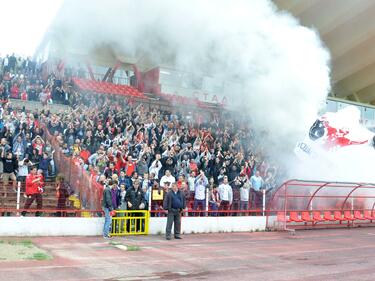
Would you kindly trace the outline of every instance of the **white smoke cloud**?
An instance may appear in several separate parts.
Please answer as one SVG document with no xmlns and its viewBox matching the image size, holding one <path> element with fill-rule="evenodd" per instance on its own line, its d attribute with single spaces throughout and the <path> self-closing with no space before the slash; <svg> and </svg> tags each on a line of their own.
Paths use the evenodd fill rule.
<svg viewBox="0 0 375 281">
<path fill-rule="evenodd" d="M 305 151 L 296 147 L 296 152 L 298 156 L 302 161 L 296 161 L 292 166 L 294 176 L 300 178 L 314 180 L 338 181 L 361 182 L 375 183 L 375 177 L 373 171 L 375 155 L 375 150 L 373 146 L 373 141 L 374 133 L 365 128 L 360 122 L 360 110 L 354 106 L 349 106 L 335 113 L 329 112 L 323 115 L 321 119 L 328 122 L 324 131 L 324 135 L 316 140 L 312 140 L 307 136 L 303 141 L 305 147 Z M 331 134 L 328 138 L 329 130 L 331 130 Z M 308 147 L 308 153 L 304 153 Z"/>
<path fill-rule="evenodd" d="M 151 65 L 171 65 L 178 69 L 190 72 L 204 73 L 241 84 L 241 90 L 225 93 L 229 101 L 229 106 L 248 113 L 257 129 L 269 131 L 268 137 L 259 140 L 273 156 L 283 158 L 293 153 L 294 144 L 302 138 L 314 120 L 330 89 L 329 66 L 330 57 L 315 31 L 301 26 L 295 18 L 284 12 L 280 12 L 272 2 L 264 0 L 232 0 L 193 0 L 175 1 L 169 0 L 151 1 L 139 0 L 133 1 L 111 0 L 107 1 L 95 0 L 78 1 L 66 0 L 62 9 L 51 30 L 53 32 L 63 34 L 64 45 L 72 49 L 89 50 L 105 45 L 111 45 L 115 53 L 121 56 L 142 58 Z"/>
</svg>

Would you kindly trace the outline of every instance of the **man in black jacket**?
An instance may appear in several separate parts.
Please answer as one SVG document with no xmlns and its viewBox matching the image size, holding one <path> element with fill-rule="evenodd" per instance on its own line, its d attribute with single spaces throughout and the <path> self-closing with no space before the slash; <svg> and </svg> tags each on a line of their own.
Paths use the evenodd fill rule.
<svg viewBox="0 0 375 281">
<path fill-rule="evenodd" d="M 145 202 L 144 193 L 140 186 L 140 182 L 138 179 L 134 181 L 133 186 L 133 187 L 129 189 L 126 193 L 125 200 L 127 204 L 128 208 L 128 210 L 143 210 L 145 206 Z"/>
<path fill-rule="evenodd" d="M 137 178 L 133 183 L 133 187 L 132 187 L 126 192 L 125 199 L 126 205 L 127 203 L 128 210 L 144 210 L 145 208 L 145 198 L 144 193 L 141 187 L 140 186 L 140 182 Z M 131 228 L 135 225 L 135 227 L 136 231 L 140 231 L 142 226 L 142 230 L 144 230 L 144 224 L 142 223 L 142 219 L 132 219 L 127 221 L 127 232 L 130 232 Z M 131 213 L 130 216 L 135 217 L 142 217 L 142 214 L 136 213 Z"/>
<path fill-rule="evenodd" d="M 5 151 L 3 150 L 1 155 L 1 159 L 3 164 L 3 182 L 4 194 L 4 198 L 7 197 L 7 189 L 9 181 L 10 178 L 12 181 L 13 190 L 16 191 L 16 183 L 17 185 L 16 176 L 18 167 L 18 163 L 17 159 L 13 156 L 12 152 L 7 152 L 5 157 Z"/>
<path fill-rule="evenodd" d="M 181 215 L 182 211 L 186 208 L 186 202 L 184 194 L 182 191 L 178 190 L 178 187 L 176 183 L 173 183 L 171 190 L 167 194 L 164 200 L 163 204 L 163 208 L 168 211 L 167 223 L 166 228 L 166 239 L 169 240 L 171 239 L 171 232 L 172 226 L 174 223 L 174 235 L 175 239 L 181 239 L 180 235 L 181 227 Z"/>
<path fill-rule="evenodd" d="M 103 193 L 102 207 L 105 214 L 105 220 L 103 230 L 103 238 L 107 239 L 110 238 L 110 234 L 111 224 L 112 221 L 110 213 L 113 209 L 112 199 L 112 195 L 111 190 L 114 183 L 111 179 L 105 187 Z"/>
</svg>

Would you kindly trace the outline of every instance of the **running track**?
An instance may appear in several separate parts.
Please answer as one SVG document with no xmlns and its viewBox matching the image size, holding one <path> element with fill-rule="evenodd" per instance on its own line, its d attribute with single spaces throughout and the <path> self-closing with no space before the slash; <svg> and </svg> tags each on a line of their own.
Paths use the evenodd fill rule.
<svg viewBox="0 0 375 281">
<path fill-rule="evenodd" d="M 128 245 L 137 245 L 141 247 L 140 251 L 125 251 L 115 247 L 100 237 L 45 237 L 31 238 L 36 245 L 52 254 L 54 258 L 48 261 L 0 262 L 0 280 L 17 280 L 37 281 L 52 280 L 56 281 L 83 280 L 101 280 L 114 281 L 143 280 L 282 280 L 290 281 L 299 280 L 311 281 L 340 280 L 375 280 L 375 228 L 367 228 L 323 230 L 297 231 L 295 237 L 283 232 L 207 234 L 184 235 L 182 240 L 165 241 L 162 236 L 153 236 L 118 238 L 112 240 Z"/>
</svg>

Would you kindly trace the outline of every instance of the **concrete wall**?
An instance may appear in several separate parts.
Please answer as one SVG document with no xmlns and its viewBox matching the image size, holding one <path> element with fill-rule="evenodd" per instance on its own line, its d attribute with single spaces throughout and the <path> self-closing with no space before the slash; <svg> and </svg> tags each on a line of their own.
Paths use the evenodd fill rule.
<svg viewBox="0 0 375 281">
<path fill-rule="evenodd" d="M 246 216 L 242 217 L 186 217 L 182 218 L 181 232 L 186 234 L 191 233 L 198 233 L 231 232 L 240 232 L 261 231 L 265 230 L 266 224 L 266 217 L 261 217 Z M 150 234 L 164 234 L 166 225 L 166 218 L 151 218 L 150 222 L 150 226 L 149 230 Z"/>
<path fill-rule="evenodd" d="M 11 104 L 16 108 L 22 108 L 24 105 L 26 110 L 35 111 L 41 111 L 42 109 L 49 110 L 53 113 L 59 113 L 69 109 L 69 106 L 60 104 L 49 104 L 45 106 L 42 106 L 41 102 L 33 101 L 24 101 L 17 99 L 10 99 Z"/>
<path fill-rule="evenodd" d="M 62 218 L 38 217 L 0 217 L 0 236 L 91 236 L 102 235 L 103 218 Z M 249 216 L 245 217 L 184 217 L 182 220 L 182 232 L 187 233 L 233 232 L 239 232 L 260 231 L 265 230 L 266 222 L 266 217 L 254 217 Z M 166 218 L 150 218 L 150 234 L 165 234 Z"/>
<path fill-rule="evenodd" d="M 0 236 L 90 236 L 101 235 L 103 224 L 103 218 L 73 218 L 31 217 L 0 217 Z"/>
</svg>

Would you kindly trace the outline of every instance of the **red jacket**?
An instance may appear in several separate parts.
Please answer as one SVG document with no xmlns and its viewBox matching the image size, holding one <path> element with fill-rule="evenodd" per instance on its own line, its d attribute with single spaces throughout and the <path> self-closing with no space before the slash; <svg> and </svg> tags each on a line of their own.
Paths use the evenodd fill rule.
<svg viewBox="0 0 375 281">
<path fill-rule="evenodd" d="M 88 162 L 88 158 L 90 157 L 91 153 L 87 150 L 81 150 L 80 155 L 80 156 L 84 161 L 87 165 Z"/>
<path fill-rule="evenodd" d="M 23 91 L 21 94 L 21 100 L 26 101 L 27 101 L 28 97 L 26 91 Z"/>
<path fill-rule="evenodd" d="M 136 166 L 136 163 L 132 161 L 133 162 L 127 162 L 126 165 L 126 176 L 130 177 L 135 170 Z"/>
<path fill-rule="evenodd" d="M 40 192 L 38 188 L 38 186 L 41 185 L 37 182 L 32 182 L 40 176 L 38 175 L 28 174 L 26 178 L 26 195 L 29 195 L 41 193 Z"/>
<path fill-rule="evenodd" d="M 121 170 L 126 167 L 126 162 L 125 162 L 119 157 L 117 157 L 117 160 L 115 164 L 115 170 L 119 171 L 118 172 L 119 174 Z"/>
<path fill-rule="evenodd" d="M 19 89 L 15 84 L 11 89 L 11 97 L 14 98 L 18 98 L 19 96 L 18 97 L 19 93 Z"/>
</svg>

